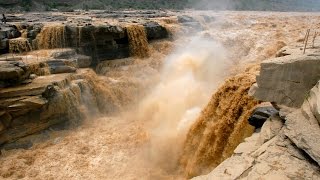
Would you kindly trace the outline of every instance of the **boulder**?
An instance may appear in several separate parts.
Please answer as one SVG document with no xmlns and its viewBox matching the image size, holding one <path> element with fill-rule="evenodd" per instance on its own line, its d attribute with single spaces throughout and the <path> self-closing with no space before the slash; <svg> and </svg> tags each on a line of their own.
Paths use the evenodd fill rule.
<svg viewBox="0 0 320 180">
<path fill-rule="evenodd" d="M 33 24 L 30 24 L 27 28 L 27 39 L 28 37 L 31 41 L 35 39 L 36 39 L 37 36 L 41 31 L 44 25 L 41 23 L 37 23 Z"/>
<path fill-rule="evenodd" d="M 196 20 L 192 17 L 185 15 L 181 15 L 179 16 L 178 17 L 178 22 L 181 23 L 185 23 L 196 22 Z"/>
<path fill-rule="evenodd" d="M 0 37 L 1 39 L 6 38 L 10 39 L 13 38 L 17 38 L 21 36 L 21 34 L 18 30 L 16 26 L 8 24 L 0 24 Z"/>
<path fill-rule="evenodd" d="M 1 62 L 0 65 L 0 87 L 5 87 L 17 85 L 22 83 L 29 79 L 30 73 L 31 72 L 29 66 L 23 63 L 24 62 L 13 61 L 11 62 Z"/>
<path fill-rule="evenodd" d="M 9 51 L 9 39 L 16 38 L 20 37 L 21 35 L 21 34 L 18 30 L 16 26 L 11 25 L 7 24 L 0 24 L 0 53 L 8 53 Z"/>
<path fill-rule="evenodd" d="M 89 56 L 81 55 L 77 55 L 77 64 L 79 68 L 86 68 L 90 67 L 92 62 L 92 58 Z"/>
<path fill-rule="evenodd" d="M 289 55 L 287 56 L 281 57 L 273 59 L 266 61 L 261 64 L 261 68 L 260 75 L 257 76 L 257 84 L 252 93 L 257 99 L 265 101 L 274 102 L 281 105 L 285 105 L 291 107 L 300 107 L 302 104 L 309 90 L 317 83 L 320 78 L 320 56 L 298 55 Z"/>
<path fill-rule="evenodd" d="M 148 40 L 160 39 L 167 38 L 168 36 L 168 31 L 164 27 L 160 25 L 156 22 L 148 22 L 144 24 L 145 30 L 146 28 L 147 36 Z"/>
</svg>

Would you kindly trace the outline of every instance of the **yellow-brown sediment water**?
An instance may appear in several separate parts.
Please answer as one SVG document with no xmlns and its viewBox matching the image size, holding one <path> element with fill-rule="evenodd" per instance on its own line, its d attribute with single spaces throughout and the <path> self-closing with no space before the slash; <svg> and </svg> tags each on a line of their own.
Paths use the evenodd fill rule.
<svg viewBox="0 0 320 180">
<path fill-rule="evenodd" d="M 149 57 L 149 46 L 146 32 L 144 27 L 140 25 L 131 25 L 127 27 L 126 28 L 128 36 L 130 52 L 131 56 L 133 56 L 142 58 Z"/>
<path fill-rule="evenodd" d="M 248 120 L 254 107 L 259 103 L 248 95 L 248 91 L 255 81 L 255 75 L 248 73 L 243 73 L 229 79 L 222 85 L 212 97 L 210 101 L 188 133 L 184 146 L 183 152 L 180 160 L 183 170 L 188 178 L 210 172 L 224 160 L 232 155 L 233 151 L 244 139 L 252 134 L 254 129 L 249 125 Z"/>
<path fill-rule="evenodd" d="M 210 37 L 205 36 L 207 40 L 212 38 L 225 45 L 228 50 L 224 51 L 212 44 L 203 47 L 203 41 L 199 41 L 189 46 L 186 40 L 167 41 L 174 46 L 183 46 L 181 51 L 171 51 L 171 44 L 167 48 L 164 42 L 156 46 L 153 41 L 149 47 L 174 54 L 165 59 L 163 68 L 159 71 L 155 69 L 162 61 L 151 51 L 150 58 L 138 61 L 133 57 L 135 63 L 126 64 L 101 71 L 101 75 L 97 76 L 93 71 L 89 72 L 86 78 L 90 86 L 94 84 L 101 87 L 93 87 L 94 91 L 106 110 L 111 112 L 115 110 L 125 111 L 123 105 L 129 104 L 134 100 L 142 103 L 133 106 L 134 112 L 126 116 L 116 114 L 100 118 L 90 117 L 79 127 L 72 130 L 53 132 L 54 136 L 47 141 L 36 144 L 30 149 L 24 150 L 3 151 L 0 160 L 0 179 L 108 179 L 112 180 L 135 179 L 181 179 L 180 173 L 176 176 L 176 169 L 182 168 L 184 172 L 188 164 L 189 176 L 206 173 L 211 169 L 222 159 L 228 156 L 238 137 L 242 138 L 239 130 L 246 129 L 247 124 L 243 123 L 245 118 L 239 118 L 235 121 L 227 112 L 225 118 L 220 113 L 209 113 L 210 109 L 206 107 L 212 95 L 217 92 L 217 88 L 225 86 L 230 88 L 223 89 L 226 95 L 215 96 L 217 101 L 228 102 L 228 106 L 223 107 L 237 109 L 234 104 L 242 104 L 246 108 L 243 97 L 238 103 L 240 90 L 241 78 L 233 77 L 234 81 L 228 80 L 228 86 L 222 84 L 227 75 L 222 74 L 230 70 L 230 66 L 224 64 L 230 59 L 234 68 L 233 62 L 238 62 L 235 66 L 247 66 L 248 62 L 256 63 L 258 59 L 263 59 L 274 53 L 284 43 L 276 43 L 280 40 L 289 45 L 299 39 L 304 38 L 306 29 L 312 26 L 319 28 L 319 16 L 307 14 L 301 15 L 293 13 L 242 12 L 215 13 L 216 21 L 208 30 Z M 211 127 L 215 124 L 217 132 L 222 133 L 220 140 L 227 139 L 225 144 L 222 144 L 223 150 L 215 149 L 215 145 L 222 145 L 214 140 L 215 144 L 205 143 L 205 138 L 209 138 L 208 134 L 213 133 Z M 222 122 L 231 123 L 232 128 L 226 127 L 226 133 L 223 133 Z M 142 93 L 141 89 L 151 92 L 144 98 L 135 96 Z M 210 152 L 219 152 L 218 160 L 213 159 Z M 210 50 L 218 48 L 214 53 L 201 53 L 205 49 Z M 221 54 L 228 54 L 236 58 L 221 58 Z M 223 122 L 210 116 L 216 114 L 219 118 L 228 120 Z M 205 133 L 204 135 L 195 131 L 196 125 Z M 40 56 L 46 56 L 46 51 L 35 52 Z M 205 125 L 196 124 L 192 126 L 200 118 Z M 209 146 L 200 151 L 197 145 Z M 180 29 L 179 25 L 172 24 L 173 28 Z M 138 116 L 137 120 L 132 120 L 133 116 Z M 210 136 L 219 139 L 217 134 Z M 223 112 L 221 108 L 214 112 Z M 190 142 L 194 139 L 194 147 Z M 191 126 L 195 127 L 188 133 Z M 200 113 L 208 111 L 207 115 Z M 250 128 L 244 132 L 250 133 Z M 90 96 L 84 95 L 88 100 Z M 208 159 L 203 156 L 208 154 Z"/>
<path fill-rule="evenodd" d="M 40 33 L 37 37 L 37 41 L 38 49 L 48 49 L 59 48 L 63 48 L 66 46 L 65 31 L 65 26 L 61 25 L 47 25 L 49 26 L 44 26 Z"/>
<path fill-rule="evenodd" d="M 31 44 L 29 43 L 28 39 L 24 38 L 17 38 L 13 39 L 10 39 L 9 42 L 9 51 L 12 53 L 18 53 L 27 52 L 32 50 Z"/>
</svg>

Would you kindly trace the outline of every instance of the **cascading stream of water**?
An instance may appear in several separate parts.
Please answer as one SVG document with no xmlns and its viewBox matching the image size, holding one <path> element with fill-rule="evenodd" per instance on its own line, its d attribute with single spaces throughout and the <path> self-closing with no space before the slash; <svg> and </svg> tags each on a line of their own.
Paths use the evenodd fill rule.
<svg viewBox="0 0 320 180">
<path fill-rule="evenodd" d="M 149 158 L 157 165 L 165 170 L 170 171 L 174 170 L 177 165 L 179 156 L 187 131 L 196 119 L 202 109 L 207 102 L 212 93 L 225 78 L 228 74 L 228 70 L 230 63 L 227 58 L 225 49 L 217 42 L 196 37 L 191 40 L 189 44 L 178 50 L 167 58 L 161 71 L 160 82 L 154 88 L 141 102 L 139 109 L 139 119 L 143 120 L 147 125 L 148 132 L 150 139 L 150 143 L 148 149 Z"/>
</svg>

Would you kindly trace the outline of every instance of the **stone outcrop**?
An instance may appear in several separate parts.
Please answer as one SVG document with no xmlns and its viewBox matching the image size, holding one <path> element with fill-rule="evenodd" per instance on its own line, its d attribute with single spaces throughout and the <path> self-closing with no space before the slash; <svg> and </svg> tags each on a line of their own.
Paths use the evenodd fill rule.
<svg viewBox="0 0 320 180">
<path fill-rule="evenodd" d="M 285 134 L 297 147 L 301 149 L 307 154 L 316 162 L 320 165 L 320 139 L 319 141 L 320 133 L 320 88 L 320 80 L 317 85 L 310 91 L 301 109 L 294 112 L 290 114 L 286 117 L 286 127 Z"/>
<path fill-rule="evenodd" d="M 17 86 L 0 90 L 1 113 L 2 111 L 1 122 L 4 128 L 3 128 L 0 134 L 0 144 L 11 142 L 27 135 L 29 135 L 61 122 L 66 121 L 70 118 L 78 119 L 81 114 L 76 109 L 79 104 L 80 97 L 80 89 L 71 81 L 75 79 L 71 74 L 61 74 L 59 75 L 53 75 L 35 79 L 34 82 L 25 86 Z"/>
<path fill-rule="evenodd" d="M 319 56 L 312 54 L 303 56 L 294 54 L 291 54 L 262 63 L 260 75 L 257 78 L 257 84 L 250 90 L 253 95 L 261 100 L 275 102 L 273 105 L 280 110 L 279 114 L 275 114 L 264 123 L 260 131 L 256 131 L 254 135 L 248 138 L 235 149 L 233 156 L 223 162 L 209 174 L 195 178 L 196 180 L 207 179 L 319 179 L 320 177 L 320 108 L 320 81 Z"/>
<path fill-rule="evenodd" d="M 83 54 L 92 57 L 94 66 L 100 62 L 100 61 L 104 60 L 117 59 L 122 58 L 129 57 L 129 46 L 125 29 L 119 26 L 83 26 L 85 27 L 69 26 L 69 25 L 65 27 L 65 37 L 66 47 L 72 47 L 76 48 L 79 54 Z"/>
<path fill-rule="evenodd" d="M 18 30 L 16 26 L 11 25 L 7 24 L 1 24 L 0 27 L 0 54 L 4 53 L 9 51 L 9 39 L 11 39 L 16 38 L 21 36 L 21 34 Z"/>
<path fill-rule="evenodd" d="M 29 80 L 30 72 L 31 72 L 29 66 L 20 61 L 2 62 L 0 60 L 0 88 L 17 85 L 24 83 L 28 83 L 30 79 Z"/>
<path fill-rule="evenodd" d="M 164 27 L 160 25 L 156 22 L 148 22 L 144 24 L 145 30 L 146 28 L 147 38 L 150 40 L 159 39 L 163 39 L 168 37 L 168 32 Z"/>
<path fill-rule="evenodd" d="M 261 72 L 259 76 L 257 76 L 257 83 L 256 87 L 252 89 L 253 93 L 252 93 L 257 99 L 276 103 L 281 105 L 285 105 L 291 107 L 300 107 L 302 104 L 309 90 L 317 83 L 320 78 L 320 56 L 308 55 L 298 55 L 296 56 L 286 56 L 273 59 L 266 61 L 261 64 Z"/>
<path fill-rule="evenodd" d="M 126 92 L 121 90 L 116 86 L 121 86 L 124 84 L 115 85 L 115 87 L 111 87 L 108 80 L 98 76 L 92 69 L 78 69 L 73 73 L 63 73 L 40 76 L 34 76 L 31 83 L 24 85 L 18 85 L 11 87 L 0 89 L 0 149 L 28 148 L 31 147 L 34 140 L 33 136 L 37 136 L 38 133 L 41 139 L 43 133 L 49 128 L 55 128 L 59 127 L 66 128 L 77 126 L 86 116 L 96 116 L 100 114 L 110 114 L 118 112 L 125 106 L 128 101 L 123 101 L 124 96 L 127 96 Z"/>
<path fill-rule="evenodd" d="M 96 98 L 93 96 L 95 89 L 87 76 L 88 70 L 84 69 L 77 73 L 69 74 L 71 73 L 59 74 L 55 75 L 43 76 L 34 79 L 32 83 L 22 86 L 18 86 L 2 89 L 0 91 L 0 145 L 7 143 L 11 143 L 21 138 L 41 131 L 56 124 L 64 124 L 75 125 L 81 121 L 85 116 L 84 110 L 89 106 L 94 111 L 98 110 Z"/>
<path fill-rule="evenodd" d="M 73 19 L 63 14 L 55 16 L 50 13 L 44 13 L 34 14 L 30 13 L 22 16 L 17 14 L 7 17 L 9 22 L 14 21 L 16 25 L 0 24 L 0 54 L 5 54 L 0 56 L 0 148 L 29 147 L 33 144 L 29 141 L 21 146 L 15 143 L 45 130 L 62 124 L 73 125 L 81 121 L 85 115 L 95 115 L 101 113 L 115 113 L 128 103 L 123 100 L 124 92 L 120 92 L 117 87 L 110 87 L 109 81 L 102 80 L 91 70 L 81 70 L 98 65 L 119 66 L 133 62 L 130 60 L 132 42 L 129 41 L 129 27 L 133 24 L 137 24 L 142 30 L 145 41 L 145 46 L 148 47 L 148 41 L 160 39 L 169 37 L 166 29 L 158 23 L 147 19 L 142 19 L 137 22 L 132 22 L 127 19 L 122 23 L 112 25 L 100 21 L 94 23 L 91 17 L 77 18 Z M 136 19 L 141 16 L 155 19 L 154 11 L 146 12 L 137 15 L 133 13 L 127 16 Z M 116 63 L 106 60 L 124 59 Z M 136 32 L 131 32 L 136 38 L 140 38 Z M 29 52 L 28 51 L 47 49 L 45 51 Z M 49 23 L 54 20 L 55 24 Z M 141 48 L 141 43 L 137 49 Z"/>
<path fill-rule="evenodd" d="M 221 179 L 289 179 L 320 179 L 319 167 L 312 162 L 300 149 L 298 149 L 294 143 L 284 135 L 285 126 L 279 117 L 276 116 L 269 119 L 262 128 L 260 133 L 256 133 L 251 137 L 246 139 L 244 143 L 240 144 L 234 152 L 233 156 L 225 161 L 210 173 L 208 175 L 200 176 L 194 179 L 198 180 Z"/>
<path fill-rule="evenodd" d="M 32 50 L 43 49 L 66 48 L 71 48 L 75 50 L 70 54 L 56 54 L 53 58 L 62 58 L 58 56 L 72 56 L 72 53 L 77 53 L 91 57 L 92 61 L 91 65 L 93 66 L 97 65 L 100 61 L 117 59 L 126 58 L 130 56 L 129 42 L 126 27 L 121 25 L 114 26 L 110 25 L 87 25 L 81 26 L 72 23 L 64 25 L 50 26 L 52 25 L 45 26 L 39 23 L 34 24 L 26 23 L 22 23 L 18 25 L 20 31 L 14 26 L 6 28 L 2 28 L 0 31 L 0 49 L 3 53 L 10 52 L 19 53 Z M 151 21 L 143 24 L 146 31 L 146 36 L 148 40 L 153 40 L 167 38 L 168 34 L 167 30 L 156 22 Z M 81 66 L 87 66 L 89 60 L 81 58 Z M 12 39 L 12 46 L 9 46 L 9 39 Z M 25 37 L 20 37 L 21 33 Z"/>
</svg>

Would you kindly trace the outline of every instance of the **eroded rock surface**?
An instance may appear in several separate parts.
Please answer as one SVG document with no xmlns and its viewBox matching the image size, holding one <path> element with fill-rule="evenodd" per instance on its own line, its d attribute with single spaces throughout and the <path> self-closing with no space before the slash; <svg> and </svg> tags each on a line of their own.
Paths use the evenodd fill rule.
<svg viewBox="0 0 320 180">
<path fill-rule="evenodd" d="M 29 80 L 30 72 L 31 72 L 29 66 L 22 62 L 17 61 L 5 62 L 1 62 L 0 60 L 0 88 L 16 85 L 22 84 L 23 82 L 27 83 L 28 78 Z"/>
<path fill-rule="evenodd" d="M 319 179 L 320 175 L 319 171 L 320 169 L 318 165 L 314 164 L 312 160 L 288 138 L 283 134 L 286 128 L 282 121 L 279 121 L 280 117 L 271 117 L 264 125 L 260 133 L 256 133 L 251 137 L 246 139 L 244 143 L 240 144 L 234 152 L 235 154 L 230 158 L 225 161 L 210 173 L 208 175 L 200 176 L 194 179 L 198 180 L 221 179 L 258 179 L 262 178 L 267 179 Z"/>
<path fill-rule="evenodd" d="M 319 149 L 320 145 L 320 115 L 320 111 L 319 107 L 320 99 L 320 84 L 319 80 L 320 71 L 319 67 L 320 57 L 313 54 L 304 56 L 294 55 L 289 55 L 262 63 L 260 75 L 257 78 L 258 86 L 254 86 L 255 91 L 254 96 L 261 100 L 275 102 L 282 105 L 273 104 L 280 109 L 279 114 L 274 115 L 265 122 L 260 132 L 256 132 L 252 137 L 248 138 L 236 148 L 232 157 L 222 163 L 209 174 L 195 178 L 196 180 L 205 179 L 306 179 L 320 179 L 320 153 Z"/>
<path fill-rule="evenodd" d="M 273 102 L 291 107 L 300 107 L 302 104 L 309 90 L 317 83 L 320 78 L 320 56 L 306 55 L 294 55 L 290 56 L 286 56 L 266 61 L 261 64 L 261 72 L 259 76 L 257 76 L 257 86 L 254 95 L 257 99 L 266 101 Z"/>
</svg>

